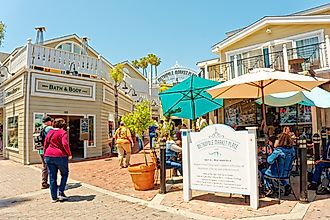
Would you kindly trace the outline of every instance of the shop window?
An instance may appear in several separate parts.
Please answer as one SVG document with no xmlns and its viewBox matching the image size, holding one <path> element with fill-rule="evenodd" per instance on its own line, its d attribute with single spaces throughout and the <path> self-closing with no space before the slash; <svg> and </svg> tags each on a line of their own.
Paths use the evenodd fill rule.
<svg viewBox="0 0 330 220">
<path fill-rule="evenodd" d="M 94 115 L 92 116 L 88 116 L 89 124 L 89 132 L 88 147 L 93 147 L 97 146 L 95 144 L 95 117 Z"/>
<path fill-rule="evenodd" d="M 14 116 L 12 117 L 8 117 L 7 122 L 7 148 L 19 149 L 18 148 L 18 116 Z"/>
<path fill-rule="evenodd" d="M 44 115 L 43 113 L 35 113 L 34 115 L 33 122 L 33 126 L 34 126 L 33 130 L 33 134 L 40 134 L 41 131 L 43 127 L 43 121 L 42 123 Z M 35 148 L 34 139 L 33 137 L 33 146 L 34 150 L 36 150 Z"/>
</svg>

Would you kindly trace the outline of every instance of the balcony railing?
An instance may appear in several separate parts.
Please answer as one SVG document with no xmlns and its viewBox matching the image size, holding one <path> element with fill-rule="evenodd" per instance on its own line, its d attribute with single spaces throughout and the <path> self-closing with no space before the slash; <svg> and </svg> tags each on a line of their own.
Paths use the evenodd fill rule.
<svg viewBox="0 0 330 220">
<path fill-rule="evenodd" d="M 9 57 L 9 61 L 5 63 L 8 69 L 9 73 L 14 74 L 18 71 L 23 68 L 30 68 L 38 70 L 61 73 L 67 74 L 69 70 L 71 72 L 76 71 L 75 73 L 81 76 L 93 77 L 94 78 L 98 77 L 105 72 L 100 58 L 89 57 L 91 56 L 77 54 L 65 51 L 47 47 L 40 45 L 32 44 L 29 40 L 28 44 L 23 47 L 17 52 Z M 3 75 L 7 70 L 1 70 Z"/>
<path fill-rule="evenodd" d="M 215 74 L 211 74 L 211 70 L 209 73 L 209 78 L 217 81 L 221 78 L 228 79 L 236 77 L 247 73 L 253 69 L 258 68 L 272 68 L 279 71 L 284 71 L 297 73 L 310 70 L 308 69 L 323 69 L 330 68 L 330 47 L 327 42 L 323 42 L 289 49 L 287 49 L 285 43 L 283 46 L 283 50 L 272 52 L 267 54 L 263 54 L 251 57 L 240 59 L 236 59 L 236 57 L 233 61 L 217 64 L 216 63 L 217 68 L 213 66 L 212 70 L 220 70 L 215 72 Z"/>
</svg>

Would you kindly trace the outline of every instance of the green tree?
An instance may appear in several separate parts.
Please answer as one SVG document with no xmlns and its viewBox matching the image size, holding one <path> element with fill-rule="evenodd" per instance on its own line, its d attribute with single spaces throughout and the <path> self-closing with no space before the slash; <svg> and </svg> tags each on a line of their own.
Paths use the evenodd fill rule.
<svg viewBox="0 0 330 220">
<path fill-rule="evenodd" d="M 2 41 L 4 40 L 5 27 L 6 27 L 4 23 L 1 21 L 0 22 L 0 47 L 2 45 Z"/>
<path fill-rule="evenodd" d="M 137 60 L 133 60 L 132 62 L 133 66 L 139 69 L 140 67 L 140 62 Z"/>
<path fill-rule="evenodd" d="M 147 78 L 147 72 L 146 70 L 149 64 L 148 61 L 147 57 L 142 57 L 141 59 L 140 57 L 139 64 L 140 66 L 143 70 L 143 76 L 144 74 Z"/>
<path fill-rule="evenodd" d="M 148 62 L 151 66 L 151 74 L 153 77 L 153 69 L 155 69 L 155 76 L 157 76 L 157 68 L 160 64 L 161 62 L 160 58 L 159 58 L 154 54 L 148 54 L 147 57 L 148 58 Z"/>
<path fill-rule="evenodd" d="M 122 115 L 122 120 L 125 124 L 130 130 L 133 134 L 137 134 L 140 137 L 142 137 L 143 132 L 147 130 L 149 127 L 155 123 L 152 119 L 150 108 L 150 104 L 148 101 L 144 101 L 138 104 L 137 104 L 134 111 L 123 116 Z M 143 147 L 146 165 L 147 165 L 147 160 L 145 152 Z M 144 146 L 143 139 L 142 141 L 142 146 Z"/>
<path fill-rule="evenodd" d="M 115 84 L 114 83 L 115 107 L 115 129 L 117 129 L 118 125 L 118 92 L 118 88 L 120 84 L 123 80 L 124 76 L 123 69 L 124 65 L 122 64 L 117 64 L 114 68 L 110 70 L 110 76 L 113 80 Z"/>
</svg>

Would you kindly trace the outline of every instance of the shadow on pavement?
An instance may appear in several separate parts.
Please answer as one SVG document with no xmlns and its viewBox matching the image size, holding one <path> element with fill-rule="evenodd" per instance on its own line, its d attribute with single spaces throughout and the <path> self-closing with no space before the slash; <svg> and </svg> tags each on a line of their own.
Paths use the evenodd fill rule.
<svg viewBox="0 0 330 220">
<path fill-rule="evenodd" d="M 74 202 L 87 201 L 91 201 L 95 199 L 96 195 L 92 195 L 80 196 L 76 195 L 78 196 L 71 196 L 68 198 L 68 202 Z"/>
<path fill-rule="evenodd" d="M 15 197 L 16 198 L 11 198 L 0 200 L 0 209 L 2 208 L 6 208 L 8 207 L 17 205 L 21 203 L 30 201 L 33 200 L 29 198 L 25 198 Z"/>
<path fill-rule="evenodd" d="M 66 185 L 66 189 L 73 189 L 78 188 L 82 186 L 81 183 L 69 183 Z"/>
</svg>

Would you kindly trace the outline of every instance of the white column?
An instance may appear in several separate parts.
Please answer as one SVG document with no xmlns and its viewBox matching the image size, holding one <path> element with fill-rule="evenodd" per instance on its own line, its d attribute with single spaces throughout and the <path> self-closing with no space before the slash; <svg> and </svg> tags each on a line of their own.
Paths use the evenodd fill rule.
<svg viewBox="0 0 330 220">
<path fill-rule="evenodd" d="M 28 40 L 27 38 L 27 48 L 26 52 L 27 50 L 26 57 L 26 63 L 25 63 L 27 68 L 30 68 L 32 56 L 32 49 L 31 51 L 32 47 L 32 41 L 30 37 Z"/>
<path fill-rule="evenodd" d="M 325 35 L 326 50 L 327 58 L 327 65 L 324 66 L 330 67 L 330 44 L 329 35 Z"/>
<path fill-rule="evenodd" d="M 234 68 L 235 78 L 238 77 L 238 68 L 237 55 L 235 55 L 234 58 Z"/>
<path fill-rule="evenodd" d="M 250 167 L 249 165 L 250 181 L 250 193 L 251 191 L 250 198 L 250 206 L 254 209 L 258 209 L 259 205 L 259 199 L 258 178 L 258 172 L 257 157 L 258 153 L 257 148 L 257 137 L 256 130 L 259 128 L 255 127 L 247 127 L 248 133 L 248 141 L 249 155 L 249 159 Z"/>
<path fill-rule="evenodd" d="M 317 108 L 314 106 L 311 107 L 312 124 L 312 132 L 313 134 L 318 132 L 318 123 L 317 112 Z"/>
<path fill-rule="evenodd" d="M 289 66 L 288 62 L 287 49 L 286 44 L 283 44 L 283 54 L 284 66 L 285 72 L 289 72 Z"/>
<path fill-rule="evenodd" d="M 209 79 L 208 67 L 207 62 L 204 67 L 204 77 L 205 79 Z"/>
<path fill-rule="evenodd" d="M 190 134 L 191 130 L 187 129 L 181 129 L 182 141 L 182 152 L 183 160 L 182 158 L 183 165 L 182 163 L 183 169 L 183 198 L 186 203 L 192 199 L 192 193 L 190 181 L 191 177 L 190 176 L 190 169 L 189 142 Z"/>
<path fill-rule="evenodd" d="M 98 62 L 97 67 L 97 71 L 96 69 L 97 73 L 97 78 L 100 79 L 102 78 L 102 73 L 101 75 L 102 71 L 102 67 L 103 68 L 101 59 L 101 55 L 99 53 L 98 57 L 98 61 L 96 62 Z"/>
</svg>

